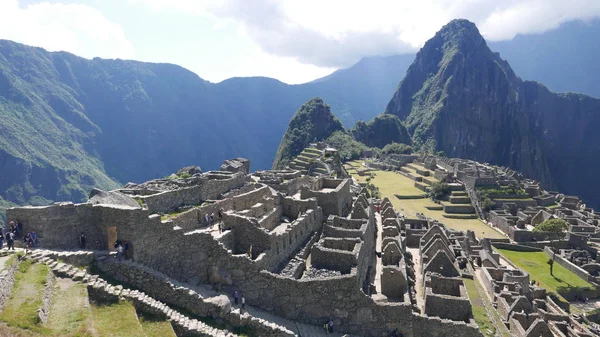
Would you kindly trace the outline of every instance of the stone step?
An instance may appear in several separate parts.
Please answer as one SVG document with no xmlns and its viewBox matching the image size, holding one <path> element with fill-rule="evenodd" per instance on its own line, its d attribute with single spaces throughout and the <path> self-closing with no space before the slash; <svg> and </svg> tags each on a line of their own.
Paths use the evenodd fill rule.
<svg viewBox="0 0 600 337">
<path fill-rule="evenodd" d="M 471 201 L 469 197 L 467 196 L 450 196 L 449 199 L 450 203 L 455 204 L 471 204 Z"/>
</svg>

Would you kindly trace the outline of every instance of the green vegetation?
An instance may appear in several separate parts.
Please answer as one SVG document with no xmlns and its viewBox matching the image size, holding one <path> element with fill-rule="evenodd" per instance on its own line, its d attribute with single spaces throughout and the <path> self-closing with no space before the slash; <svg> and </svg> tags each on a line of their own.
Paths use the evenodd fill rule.
<svg viewBox="0 0 600 337">
<path fill-rule="evenodd" d="M 384 146 L 381 152 L 386 155 L 393 154 L 411 154 L 412 152 L 412 147 L 409 145 L 401 143 L 392 142 Z"/>
<path fill-rule="evenodd" d="M 321 98 L 317 97 L 303 104 L 299 110 L 294 115 L 285 133 L 277 151 L 273 165 L 273 169 L 281 169 L 295 157 L 301 153 L 311 142 L 324 140 L 331 136 L 335 131 L 343 131 L 344 129 L 340 121 L 331 113 L 329 105 L 325 104 Z"/>
<path fill-rule="evenodd" d="M 485 196 L 485 197 L 481 199 L 481 207 L 482 207 L 484 211 L 488 212 L 495 206 L 495 202 L 491 200 L 488 196 Z"/>
<path fill-rule="evenodd" d="M 398 211 L 410 218 L 415 218 L 417 213 L 421 213 L 427 216 L 442 222 L 450 228 L 463 231 L 472 230 L 478 238 L 488 237 L 491 238 L 505 238 L 505 236 L 488 226 L 478 219 L 459 219 L 445 218 L 442 211 L 431 210 L 427 207 L 440 207 L 429 198 L 411 199 L 399 199 L 394 195 L 405 196 L 410 196 L 425 195 L 423 191 L 414 187 L 414 181 L 407 177 L 396 172 L 384 171 L 373 171 L 371 174 L 373 178 L 369 182 L 379 188 L 382 197 L 388 197 L 396 209 Z M 345 166 L 349 172 L 359 182 L 366 182 L 367 176 L 360 176 L 356 173 L 356 169 L 361 167 L 360 162 L 355 161 L 345 163 Z"/>
<path fill-rule="evenodd" d="M 168 321 L 164 320 L 157 319 L 148 315 L 138 314 L 139 321 L 143 330 L 147 337 L 177 337 L 173 330 L 172 326 Z"/>
<path fill-rule="evenodd" d="M 135 309 L 130 302 L 122 300 L 119 303 L 110 305 L 98 305 L 92 304 L 91 307 L 92 316 L 94 321 L 94 327 L 100 336 L 129 337 L 146 337 L 144 331 L 139 323 Z"/>
<path fill-rule="evenodd" d="M 467 291 L 470 300 L 472 305 L 473 316 L 482 334 L 487 337 L 491 337 L 496 335 L 496 327 L 490 319 L 486 306 L 491 309 L 490 311 L 494 312 L 496 317 L 494 317 L 497 322 L 501 322 L 500 317 L 491 305 L 486 295 L 482 293 L 483 289 L 479 290 L 479 286 L 475 280 L 466 278 L 462 278 L 463 282 Z M 505 332 L 507 331 L 502 330 L 502 336 L 511 336 Z"/>
<path fill-rule="evenodd" d="M 372 150 L 372 149 L 354 139 L 353 136 L 343 131 L 336 131 L 328 138 L 324 141 L 338 150 L 340 156 L 340 160 L 344 161 L 355 160 L 359 159 L 363 151 Z"/>
<path fill-rule="evenodd" d="M 553 233 L 555 237 L 559 236 L 568 229 L 568 224 L 565 220 L 556 218 L 552 218 L 545 221 L 535 226 L 533 230 L 535 232 L 542 232 Z"/>
<path fill-rule="evenodd" d="M 39 264 L 32 264 L 29 260 L 25 260 L 20 263 L 15 279 L 15 286 L 10 298 L 5 307 L 0 314 L 0 322 L 4 322 L 10 327 L 26 330 L 40 334 L 49 334 L 49 329 L 41 325 L 37 313 L 38 308 L 41 306 L 45 283 L 49 271 L 47 266 Z"/>
<path fill-rule="evenodd" d="M 540 286 L 556 294 L 560 294 L 559 289 L 567 289 L 575 287 L 594 287 L 585 281 L 569 270 L 558 264 L 554 265 L 554 272 L 552 276 L 548 272 L 547 265 L 548 257 L 546 253 L 542 252 L 523 252 L 501 249 L 497 249 L 500 253 L 518 267 L 530 274 L 530 280 L 540 281 Z"/>
<path fill-rule="evenodd" d="M 411 138 L 406 128 L 397 116 L 389 114 L 380 114 L 369 122 L 359 121 L 352 130 L 353 135 L 356 140 L 372 147 L 382 148 L 391 143 L 398 143 L 411 144 Z"/>
<path fill-rule="evenodd" d="M 80 336 L 82 337 L 93 336 L 91 312 L 90 312 L 86 286 L 83 284 L 78 284 L 69 279 L 61 279 L 57 279 L 58 286 L 55 288 L 47 324 L 47 327 L 51 330 L 53 335 L 62 336 Z"/>
<path fill-rule="evenodd" d="M 493 199 L 501 199 L 507 196 L 511 196 L 511 198 L 529 198 L 529 196 L 524 189 L 518 186 L 511 185 L 511 186 L 502 187 L 498 188 L 478 187 L 477 191 L 482 199 L 486 197 Z"/>
<path fill-rule="evenodd" d="M 450 187 L 448 184 L 441 182 L 435 182 L 431 185 L 429 193 L 432 199 L 437 200 L 441 200 L 447 198 L 450 194 L 451 192 Z"/>
</svg>

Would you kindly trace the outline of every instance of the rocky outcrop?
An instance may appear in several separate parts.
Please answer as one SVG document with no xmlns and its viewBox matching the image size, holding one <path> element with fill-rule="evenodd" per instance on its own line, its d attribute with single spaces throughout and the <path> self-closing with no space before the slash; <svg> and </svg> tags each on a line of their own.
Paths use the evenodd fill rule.
<svg viewBox="0 0 600 337">
<path fill-rule="evenodd" d="M 544 186 L 582 196 L 589 203 L 598 205 L 600 200 L 591 181 L 595 179 L 594 167 L 600 164 L 600 158 L 596 155 L 600 149 L 600 133 L 596 132 L 600 125 L 600 100 L 585 95 L 552 93 L 540 83 L 522 80 L 513 72 L 508 63 L 490 50 L 474 24 L 465 20 L 454 20 L 442 28 L 419 52 L 386 109 L 386 113 L 397 115 L 404 121 L 413 137 L 414 146 L 433 151 L 443 151 L 446 156 L 466 158 L 510 167 L 542 182 Z"/>
<path fill-rule="evenodd" d="M 220 170 L 223 171 L 233 172 L 234 173 L 241 172 L 245 174 L 249 174 L 250 170 L 250 162 L 248 159 L 244 158 L 237 158 L 233 159 L 225 160 L 221 166 L 220 165 Z"/>
<path fill-rule="evenodd" d="M 114 205 L 121 206 L 125 206 L 129 207 L 140 208 L 140 206 L 136 200 L 132 197 L 118 191 L 105 191 L 98 189 L 93 189 L 90 193 L 90 198 L 87 202 L 94 204 Z"/>
<path fill-rule="evenodd" d="M 176 175 L 179 176 L 185 175 L 192 176 L 196 174 L 202 174 L 202 171 L 200 167 L 198 166 L 187 166 L 180 169 L 176 172 Z"/>
</svg>

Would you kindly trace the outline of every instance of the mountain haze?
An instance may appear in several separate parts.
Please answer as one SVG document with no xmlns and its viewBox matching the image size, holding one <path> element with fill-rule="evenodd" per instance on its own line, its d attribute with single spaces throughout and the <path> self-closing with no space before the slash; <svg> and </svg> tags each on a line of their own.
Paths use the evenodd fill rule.
<svg viewBox="0 0 600 337">
<path fill-rule="evenodd" d="M 454 20 L 444 27 L 420 50 L 386 109 L 386 113 L 397 115 L 404 121 L 412 135 L 416 147 L 443 152 L 448 156 L 466 158 L 508 166 L 540 181 L 548 188 L 556 188 L 567 193 L 579 195 L 589 202 L 595 204 L 599 202 L 594 184 L 595 168 L 600 162 L 597 154 L 600 149 L 600 134 L 596 131 L 600 126 L 600 100 L 581 94 L 554 94 L 540 83 L 521 80 L 498 54 L 491 51 L 475 25 L 467 20 Z"/>
</svg>

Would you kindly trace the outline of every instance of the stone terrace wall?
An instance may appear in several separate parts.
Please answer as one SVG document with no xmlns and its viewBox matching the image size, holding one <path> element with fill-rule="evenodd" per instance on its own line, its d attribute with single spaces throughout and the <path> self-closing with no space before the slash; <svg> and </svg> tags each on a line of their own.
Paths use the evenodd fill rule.
<svg viewBox="0 0 600 337">
<path fill-rule="evenodd" d="M 18 267 L 19 262 L 18 258 L 15 258 L 12 263 L 3 270 L 0 274 L 0 312 L 6 304 L 9 299 L 13 289 L 15 278 L 16 271 Z"/>
</svg>

